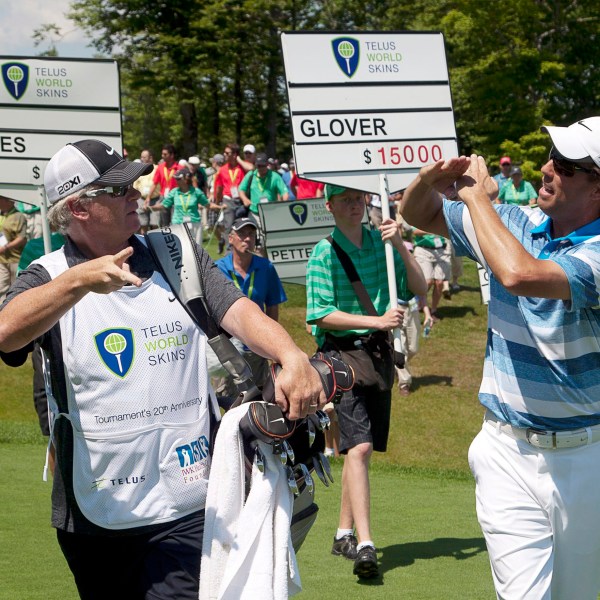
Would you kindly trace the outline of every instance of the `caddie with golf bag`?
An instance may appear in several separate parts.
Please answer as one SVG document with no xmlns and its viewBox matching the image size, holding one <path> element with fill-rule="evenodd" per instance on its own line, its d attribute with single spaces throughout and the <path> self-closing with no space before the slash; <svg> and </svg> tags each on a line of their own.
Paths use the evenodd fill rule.
<svg viewBox="0 0 600 600">
<path fill-rule="evenodd" d="M 187 281 L 193 274 L 203 291 L 201 302 L 193 293 L 178 302 L 143 238 L 138 237 L 137 192 L 131 184 L 152 166 L 126 161 L 113 148 L 97 140 L 82 140 L 62 147 L 46 165 L 45 184 L 51 224 L 67 236 L 65 247 L 32 263 L 12 286 L 0 311 L 0 351 L 5 362 L 17 366 L 24 363 L 36 340 L 44 352 L 47 393 L 52 417 L 51 444 L 57 454 L 52 499 L 52 522 L 82 599 L 115 597 L 197 599 L 206 497 L 211 461 L 211 441 L 217 409 L 209 386 L 205 354 L 208 323 L 197 324 L 192 317 L 194 302 L 200 302 L 212 322 L 282 367 L 273 384 L 276 402 L 291 421 L 303 418 L 326 403 L 321 377 L 289 335 L 223 277 L 207 255 L 195 246 L 196 255 L 183 255 L 175 239 L 162 229 L 175 281 Z"/>
</svg>

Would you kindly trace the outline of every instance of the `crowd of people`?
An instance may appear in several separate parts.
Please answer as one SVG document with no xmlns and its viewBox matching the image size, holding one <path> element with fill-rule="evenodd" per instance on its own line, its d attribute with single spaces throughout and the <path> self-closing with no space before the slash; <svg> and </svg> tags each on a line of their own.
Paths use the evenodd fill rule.
<svg viewBox="0 0 600 600">
<path fill-rule="evenodd" d="M 133 163 L 95 139 L 68 144 L 51 159 L 44 176 L 51 226 L 65 236 L 64 247 L 31 263 L 15 281 L 13 267 L 2 269 L 4 286 L 0 311 L 0 355 L 6 363 L 18 367 L 38 347 L 47 370 L 50 434 L 56 453 L 52 522 L 82 598 L 104 597 L 117 587 L 130 598 L 197 598 L 207 481 L 210 473 L 210 444 L 217 410 L 210 389 L 205 335 L 172 295 L 143 239 L 134 234 L 168 223 L 189 223 L 197 243 L 199 273 L 210 318 L 233 337 L 261 382 L 269 359 L 283 365 L 274 396 L 290 419 L 302 418 L 326 404 L 322 386 L 308 359 L 277 320 L 286 296 L 273 264 L 255 252 L 260 229 L 259 203 L 322 196 L 335 225 L 330 235 L 315 245 L 306 268 L 307 322 L 320 352 L 337 356 L 352 366 L 356 382 L 335 407 L 339 436 L 334 445 L 344 457 L 340 513 L 330 552 L 353 561 L 353 574 L 364 580 L 380 574 L 372 527 L 369 467 L 372 453 L 386 451 L 395 378 L 401 395 L 409 394 L 412 377 L 408 365 L 418 348 L 420 326 L 426 334 L 440 318 L 439 303 L 458 291 L 462 255 L 482 263 L 490 279 L 489 330 L 479 399 L 486 412 L 483 426 L 468 452 L 476 486 L 477 515 L 486 540 L 497 594 L 503 598 L 595 598 L 600 588 L 600 520 L 595 469 L 600 448 L 600 410 L 596 370 L 600 365 L 600 274 L 600 116 L 565 127 L 543 127 L 553 143 L 538 195 L 507 155 L 500 159 L 500 172 L 492 178 L 482 156 L 462 156 L 423 167 L 412 184 L 390 198 L 390 218 L 384 218 L 380 198 L 353 189 L 301 180 L 289 162 L 285 167 L 249 145 L 229 144 L 205 166 L 197 155 L 178 161 L 174 147 L 166 143 L 156 166 L 148 149 Z M 12 265 L 25 246 L 30 218 L 0 197 L 3 218 L 0 263 Z M 214 225 L 222 230 L 220 252 L 230 252 L 214 264 L 202 248 L 202 209 L 220 214 Z M 195 477 L 182 476 L 180 447 L 197 445 Z M 384 245 L 392 245 L 398 307 L 389 294 Z M 393 352 L 390 331 L 402 329 L 405 357 Z M 87 173 L 75 187 L 64 191 L 74 173 Z M 178 398 L 165 416 L 164 397 Z M 231 393 L 232 381 L 223 380 L 223 393 Z M 178 348 L 157 352 L 169 340 Z M 367 207 L 372 228 L 362 225 Z"/>
</svg>

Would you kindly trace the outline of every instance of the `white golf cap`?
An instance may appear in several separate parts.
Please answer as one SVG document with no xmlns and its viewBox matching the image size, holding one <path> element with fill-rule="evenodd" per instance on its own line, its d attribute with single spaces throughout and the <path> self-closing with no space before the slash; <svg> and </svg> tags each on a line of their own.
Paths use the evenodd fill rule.
<svg viewBox="0 0 600 600">
<path fill-rule="evenodd" d="M 194 155 L 188 158 L 188 163 L 192 165 L 200 165 L 200 159 L 199 157 Z"/>
<path fill-rule="evenodd" d="M 153 171 L 153 165 L 127 161 L 111 147 L 99 140 L 89 139 L 68 144 L 59 150 L 51 159 L 46 168 L 44 176 L 44 183 L 48 201 L 52 204 L 65 197 L 93 183 L 115 186 L 125 186 L 131 184 L 141 176 L 148 174 Z"/>
<path fill-rule="evenodd" d="M 256 151 L 256 149 L 254 145 L 250 144 L 246 144 L 243 148 L 243 152 L 255 153 Z"/>
<path fill-rule="evenodd" d="M 600 117 L 596 116 L 581 120 L 567 127 L 563 127 L 545 126 L 541 127 L 541 131 L 548 133 L 556 150 L 566 159 L 574 161 L 582 161 L 591 159 L 596 165 L 600 167 Z"/>
</svg>

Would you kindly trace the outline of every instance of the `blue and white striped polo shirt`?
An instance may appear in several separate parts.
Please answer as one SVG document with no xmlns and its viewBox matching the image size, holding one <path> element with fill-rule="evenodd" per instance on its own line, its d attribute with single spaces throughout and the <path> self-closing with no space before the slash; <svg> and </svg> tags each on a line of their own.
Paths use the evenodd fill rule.
<svg viewBox="0 0 600 600">
<path fill-rule="evenodd" d="M 545 430 L 573 429 L 600 423 L 600 218 L 565 237 L 551 240 L 549 219 L 538 209 L 505 205 L 494 206 L 504 224 L 532 256 L 555 261 L 567 274 L 571 290 L 571 301 L 512 295 L 497 281 L 486 264 L 477 242 L 469 212 L 462 203 L 444 200 L 444 213 L 457 255 L 466 255 L 481 263 L 489 273 L 491 299 L 489 307 L 487 348 L 479 396 L 480 402 L 501 420 L 519 427 L 533 427 Z"/>
</svg>

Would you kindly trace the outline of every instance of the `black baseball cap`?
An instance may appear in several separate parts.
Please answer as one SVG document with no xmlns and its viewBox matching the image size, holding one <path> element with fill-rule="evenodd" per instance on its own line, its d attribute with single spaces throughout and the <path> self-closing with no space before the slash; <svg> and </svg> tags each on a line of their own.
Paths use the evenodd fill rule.
<svg viewBox="0 0 600 600">
<path fill-rule="evenodd" d="M 234 221 L 232 225 L 231 230 L 236 232 L 246 226 L 250 226 L 258 229 L 256 222 L 252 219 L 245 217 L 246 218 L 241 218 Z"/>
</svg>

